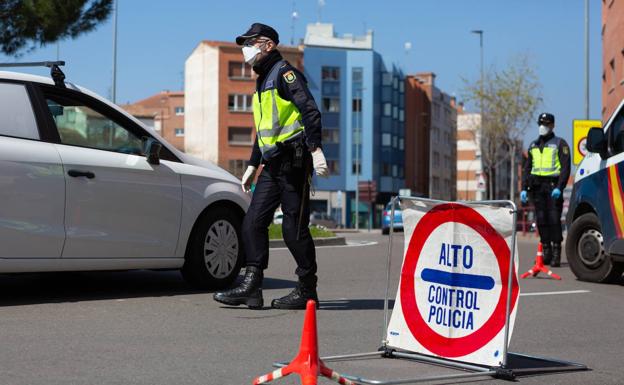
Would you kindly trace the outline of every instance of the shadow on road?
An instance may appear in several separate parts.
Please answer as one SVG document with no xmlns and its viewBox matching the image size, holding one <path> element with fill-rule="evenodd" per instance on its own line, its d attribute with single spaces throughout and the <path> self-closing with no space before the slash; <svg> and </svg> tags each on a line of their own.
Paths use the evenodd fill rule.
<svg viewBox="0 0 624 385">
<path fill-rule="evenodd" d="M 328 300 L 324 300 L 320 297 L 320 310 L 384 310 L 384 299 L 348 299 Z M 388 305 L 391 310 L 394 304 L 394 300 L 389 300 Z"/>
<path fill-rule="evenodd" d="M 49 303 L 57 303 L 150 297 L 161 297 L 203 293 L 207 291 L 196 290 L 187 285 L 179 271 L 156 271 L 138 270 L 119 272 L 71 272 L 0 275 L 0 307 Z M 265 278 L 264 283 L 266 288 L 274 289 L 295 287 L 296 283 L 288 280 Z"/>
</svg>

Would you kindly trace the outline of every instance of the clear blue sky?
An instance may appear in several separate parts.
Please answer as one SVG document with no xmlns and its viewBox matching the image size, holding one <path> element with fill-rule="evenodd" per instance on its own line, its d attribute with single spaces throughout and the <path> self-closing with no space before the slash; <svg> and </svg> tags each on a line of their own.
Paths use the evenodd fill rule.
<svg viewBox="0 0 624 385">
<path fill-rule="evenodd" d="M 463 85 L 462 78 L 477 79 L 479 72 L 479 51 L 478 36 L 469 32 L 474 29 L 484 29 L 485 66 L 501 68 L 519 54 L 529 55 L 543 86 L 544 105 L 542 109 L 556 114 L 557 131 L 570 142 L 572 120 L 584 116 L 584 0 L 417 0 L 378 1 L 368 0 L 326 0 L 320 12 L 321 21 L 334 23 L 337 33 L 363 34 L 366 29 L 374 29 L 374 46 L 387 63 L 397 63 L 408 73 L 431 71 L 437 73 L 437 85 L 445 92 L 460 96 Z M 274 26 L 280 33 L 282 43 L 290 43 L 293 4 L 299 15 L 295 29 L 296 41 L 304 36 L 306 24 L 319 20 L 318 0 L 213 1 L 197 0 L 166 1 L 158 0 L 119 0 L 117 101 L 121 103 L 137 101 L 164 89 L 177 90 L 182 89 L 184 61 L 201 40 L 232 40 L 256 20 Z M 59 44 L 61 59 L 68 61 L 65 70 L 68 79 L 105 96 L 110 96 L 112 60 L 112 18 L 92 33 Z M 601 2 L 592 0 L 590 6 L 590 91 L 591 118 L 600 118 L 601 104 Z M 36 49 L 20 58 L 24 61 L 56 59 L 57 45 Z M 412 50 L 407 56 L 403 48 L 406 41 L 412 42 Z M 536 127 L 530 127 L 525 142 L 536 134 Z M 43 70 L 33 69 L 28 72 L 48 74 Z M 15 58 L 0 57 L 0 61 L 11 61 Z"/>
</svg>

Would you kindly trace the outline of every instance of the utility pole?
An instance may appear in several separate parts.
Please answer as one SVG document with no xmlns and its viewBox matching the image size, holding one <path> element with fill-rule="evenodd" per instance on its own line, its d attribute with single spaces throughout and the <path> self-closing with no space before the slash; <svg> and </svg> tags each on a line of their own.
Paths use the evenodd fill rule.
<svg viewBox="0 0 624 385">
<path fill-rule="evenodd" d="M 292 47 L 295 43 L 295 23 L 299 16 L 297 11 L 296 10 L 296 3 L 294 0 L 292 4 L 291 23 L 291 39 L 290 43 Z"/>
<path fill-rule="evenodd" d="M 361 167 L 360 156 L 361 130 L 360 116 L 361 108 L 361 89 L 356 91 L 356 96 L 358 96 L 357 92 L 359 91 L 359 99 L 356 98 L 356 107 L 355 125 L 354 132 L 358 134 L 353 136 L 356 138 L 355 143 L 356 152 L 355 156 L 356 162 L 356 177 L 355 200 L 356 211 L 355 222 L 355 229 L 359 231 L 359 178 Z"/>
<path fill-rule="evenodd" d="M 117 29 L 118 7 L 118 0 L 114 0 L 113 27 L 113 56 L 112 75 L 112 79 L 111 98 L 113 103 L 116 103 L 116 83 L 117 61 Z"/>
</svg>

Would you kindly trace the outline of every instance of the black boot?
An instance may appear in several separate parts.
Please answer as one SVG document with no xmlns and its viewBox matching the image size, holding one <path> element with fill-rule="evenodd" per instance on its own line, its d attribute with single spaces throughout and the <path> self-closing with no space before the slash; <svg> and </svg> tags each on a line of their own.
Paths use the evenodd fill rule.
<svg viewBox="0 0 624 385">
<path fill-rule="evenodd" d="M 317 276 L 311 276 L 313 277 L 300 278 L 296 287 L 292 292 L 285 296 L 272 301 L 271 306 L 278 309 L 301 310 L 306 310 L 307 301 L 311 299 L 316 302 L 316 307 L 319 308 L 319 303 L 316 288 Z"/>
<path fill-rule="evenodd" d="M 236 306 L 239 305 L 246 305 L 252 309 L 259 309 L 263 307 L 262 284 L 263 276 L 263 272 L 261 268 L 253 266 L 247 266 L 244 278 L 240 285 L 228 291 L 215 293 L 213 297 L 215 301 L 228 305 Z"/>
<path fill-rule="evenodd" d="M 549 241 L 546 243 L 542 243 L 543 249 L 543 261 L 545 265 L 550 265 L 551 262 L 553 257 L 553 250 Z"/>
<path fill-rule="evenodd" d="M 561 251 L 561 244 L 556 242 L 553 242 L 553 248 L 552 253 L 553 257 L 550 266 L 553 267 L 560 267 Z"/>
</svg>

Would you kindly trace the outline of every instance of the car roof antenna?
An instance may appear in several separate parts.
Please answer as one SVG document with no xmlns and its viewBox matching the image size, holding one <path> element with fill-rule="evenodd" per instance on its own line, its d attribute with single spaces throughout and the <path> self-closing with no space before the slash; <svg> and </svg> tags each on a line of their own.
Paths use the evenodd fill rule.
<svg viewBox="0 0 624 385">
<path fill-rule="evenodd" d="M 65 75 L 59 66 L 65 65 L 65 61 L 44 61 L 42 62 L 36 62 L 14 63 L 0 63 L 0 67 L 31 67 L 44 66 L 50 68 L 51 77 L 57 87 L 65 88 Z"/>
</svg>

